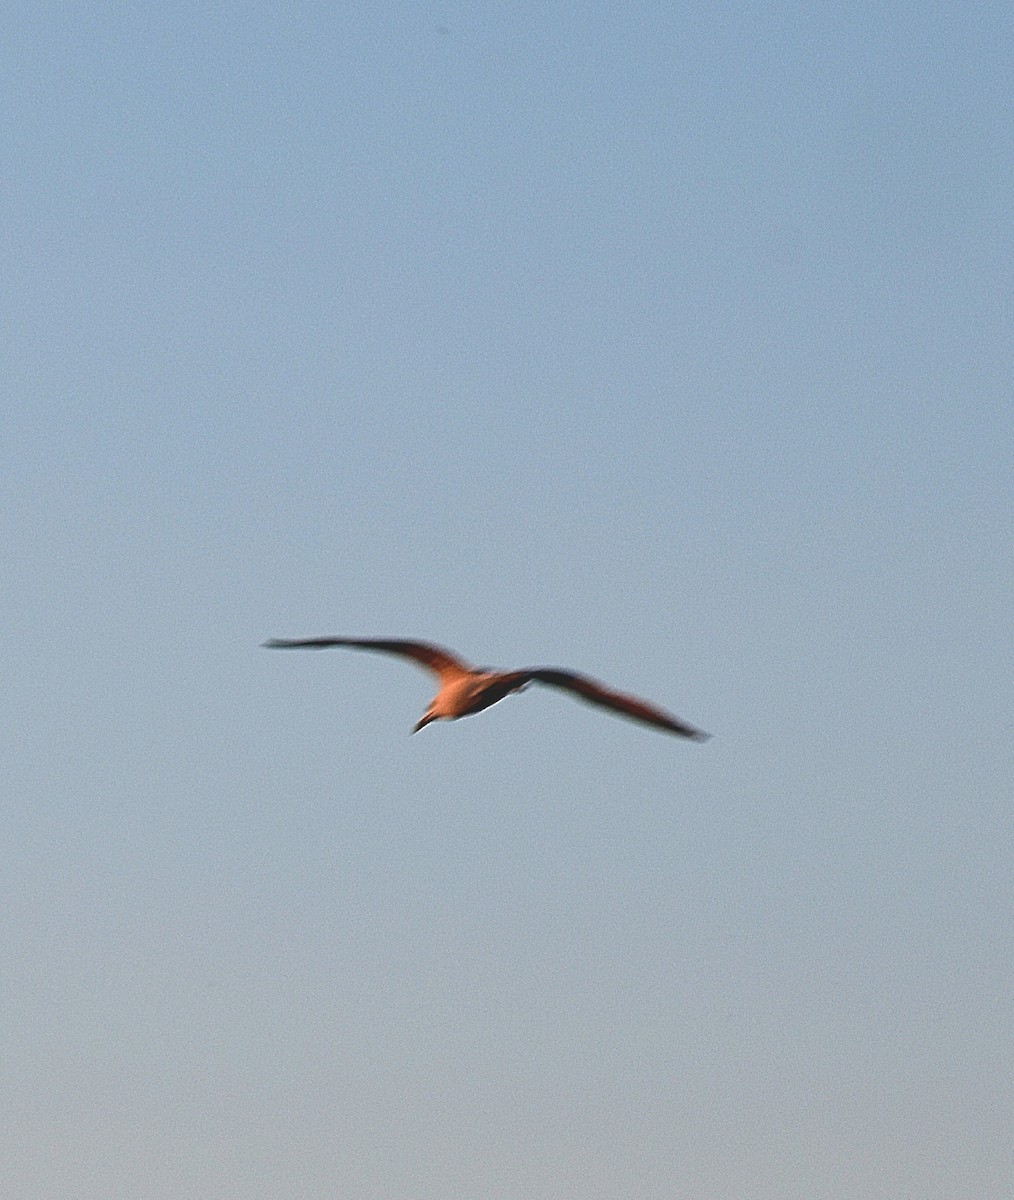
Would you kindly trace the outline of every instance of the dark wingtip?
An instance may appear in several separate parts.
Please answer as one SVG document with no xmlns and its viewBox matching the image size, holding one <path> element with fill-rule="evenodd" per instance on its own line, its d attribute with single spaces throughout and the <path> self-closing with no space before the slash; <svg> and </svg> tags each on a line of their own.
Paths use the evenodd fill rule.
<svg viewBox="0 0 1014 1200">
<path fill-rule="evenodd" d="M 686 740 L 702 743 L 711 739 L 713 735 L 710 733 L 694 727 L 685 726 L 677 728 L 667 725 L 667 729 L 674 734 Z"/>
</svg>

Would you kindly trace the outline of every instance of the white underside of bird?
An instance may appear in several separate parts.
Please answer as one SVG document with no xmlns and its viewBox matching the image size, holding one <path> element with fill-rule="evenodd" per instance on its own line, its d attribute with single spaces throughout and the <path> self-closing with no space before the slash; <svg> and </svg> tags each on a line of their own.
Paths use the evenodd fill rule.
<svg viewBox="0 0 1014 1200">
<path fill-rule="evenodd" d="M 271 639 L 263 645 L 277 649 L 318 649 L 341 647 L 378 651 L 409 659 L 438 676 L 439 688 L 431 703 L 414 728 L 413 733 L 435 720 L 453 720 L 482 711 L 512 693 L 523 690 L 533 681 L 567 690 L 588 702 L 664 731 L 696 741 L 705 741 L 710 735 L 647 701 L 615 690 L 589 677 L 565 669 L 540 667 L 509 671 L 498 671 L 475 668 L 450 651 L 430 643 L 400 640 L 334 637 L 327 636 L 303 639 Z"/>
</svg>

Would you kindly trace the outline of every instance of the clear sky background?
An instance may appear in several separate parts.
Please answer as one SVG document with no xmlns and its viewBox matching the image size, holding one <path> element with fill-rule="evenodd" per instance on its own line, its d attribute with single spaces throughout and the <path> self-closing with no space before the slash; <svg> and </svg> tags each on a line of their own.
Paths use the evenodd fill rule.
<svg viewBox="0 0 1014 1200">
<path fill-rule="evenodd" d="M 0 1179 L 17 1200 L 271 1200 L 284 1198 L 570 1200 L 979 1200 L 1010 1187 L 1014 1064 L 1011 621 L 1013 17 L 1002 3 L 235 3 L 13 3 L 2 18 L 2 305 L 3 751 Z M 409 738 L 432 688 L 410 664 L 357 653 L 267 654 L 265 637 L 325 634 L 422 636 L 489 665 L 570 665 L 655 700 L 716 735 L 698 746 L 623 722 L 545 688 Z"/>
</svg>

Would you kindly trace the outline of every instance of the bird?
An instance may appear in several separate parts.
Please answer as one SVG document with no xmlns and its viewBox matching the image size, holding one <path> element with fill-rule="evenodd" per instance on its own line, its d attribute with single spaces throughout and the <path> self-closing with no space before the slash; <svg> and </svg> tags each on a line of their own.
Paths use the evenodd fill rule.
<svg viewBox="0 0 1014 1200">
<path fill-rule="evenodd" d="M 411 732 L 417 732 L 435 720 L 454 720 L 483 711 L 512 693 L 521 691 L 536 682 L 569 691 L 585 701 L 674 735 L 700 742 L 707 740 L 710 735 L 645 700 L 617 691 L 585 675 L 556 667 L 540 667 L 503 671 L 475 667 L 447 649 L 422 641 L 324 636 L 301 639 L 269 639 L 262 646 L 272 649 L 319 649 L 343 647 L 384 653 L 408 659 L 437 676 L 439 684 L 438 691 Z"/>
</svg>

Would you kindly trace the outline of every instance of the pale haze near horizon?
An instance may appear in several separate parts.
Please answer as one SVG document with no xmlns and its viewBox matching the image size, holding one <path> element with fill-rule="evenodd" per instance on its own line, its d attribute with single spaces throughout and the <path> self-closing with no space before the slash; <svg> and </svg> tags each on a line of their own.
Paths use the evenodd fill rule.
<svg viewBox="0 0 1014 1200">
<path fill-rule="evenodd" d="M 967 1198 L 1001 1195 L 1012 1177 L 1011 329 L 1012 13 L 1002 5 L 463 5 L 14 5 L 2 21 L 5 88 L 3 496 L 8 794 L 3 810 L 3 1195 L 27 1200 L 480 1196 L 564 1200 Z M 265 637 L 328 634 L 425 637 L 486 666 L 571 666 L 651 699 L 715 735 L 688 745 L 537 687 L 476 717 L 408 734 L 433 689 L 410 664 L 352 652 L 267 654 Z"/>
</svg>

